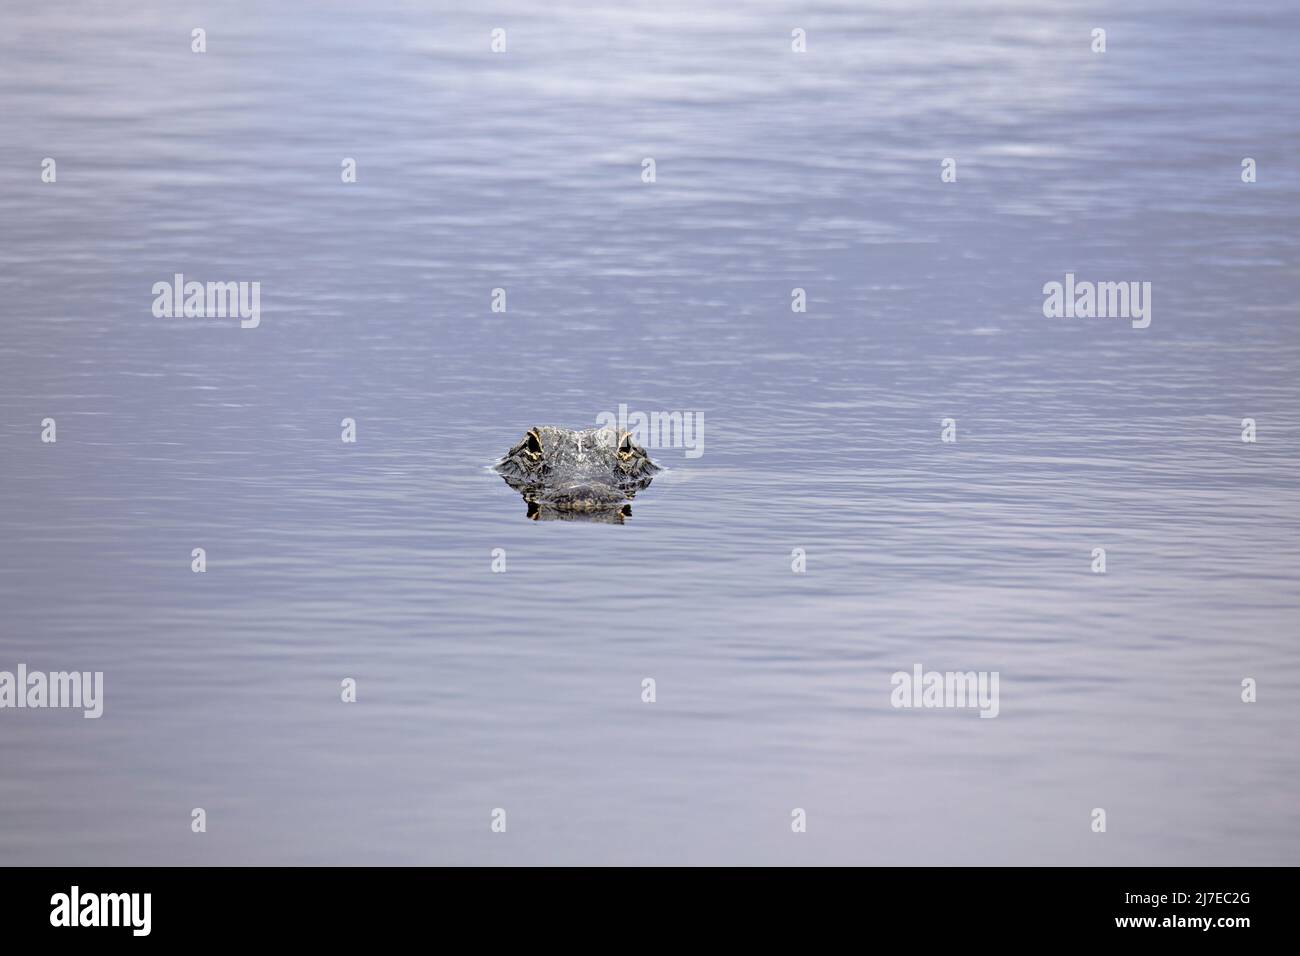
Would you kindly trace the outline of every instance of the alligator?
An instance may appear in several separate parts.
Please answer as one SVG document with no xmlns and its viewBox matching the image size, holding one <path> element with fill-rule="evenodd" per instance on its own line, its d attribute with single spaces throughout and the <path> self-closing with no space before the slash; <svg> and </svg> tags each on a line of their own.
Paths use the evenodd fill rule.
<svg viewBox="0 0 1300 956">
<path fill-rule="evenodd" d="M 629 433 L 619 433 L 609 427 L 574 430 L 552 426 L 535 426 L 492 467 L 512 489 L 520 493 L 528 507 L 527 517 L 532 520 L 580 520 L 622 524 L 631 514 L 630 499 L 651 484 L 652 476 L 661 470 Z"/>
</svg>

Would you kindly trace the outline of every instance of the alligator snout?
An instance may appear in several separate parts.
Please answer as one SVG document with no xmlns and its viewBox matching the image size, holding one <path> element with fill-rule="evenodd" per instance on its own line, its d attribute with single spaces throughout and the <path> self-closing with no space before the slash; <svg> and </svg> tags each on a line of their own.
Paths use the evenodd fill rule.
<svg viewBox="0 0 1300 956">
<path fill-rule="evenodd" d="M 589 483 L 578 483 L 551 489 L 545 489 L 533 496 L 538 501 L 560 509 L 579 510 L 594 510 L 622 504 L 628 500 L 627 494 L 620 489 L 610 485 Z"/>
</svg>

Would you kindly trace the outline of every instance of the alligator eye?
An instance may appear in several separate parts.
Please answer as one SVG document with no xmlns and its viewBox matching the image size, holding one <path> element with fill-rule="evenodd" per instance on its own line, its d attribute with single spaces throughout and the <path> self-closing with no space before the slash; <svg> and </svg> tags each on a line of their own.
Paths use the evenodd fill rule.
<svg viewBox="0 0 1300 956">
<path fill-rule="evenodd" d="M 632 442 L 630 433 L 625 433 L 622 437 L 617 452 L 619 459 L 625 461 L 629 461 L 640 451 Z"/>
<path fill-rule="evenodd" d="M 542 456 L 542 448 L 539 436 L 535 430 L 531 430 L 527 433 L 524 451 L 534 461 L 539 460 Z"/>
</svg>

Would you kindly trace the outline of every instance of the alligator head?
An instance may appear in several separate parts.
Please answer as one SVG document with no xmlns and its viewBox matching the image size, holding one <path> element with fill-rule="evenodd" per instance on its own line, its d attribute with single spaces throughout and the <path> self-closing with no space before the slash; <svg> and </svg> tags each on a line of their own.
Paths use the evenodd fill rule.
<svg viewBox="0 0 1300 956">
<path fill-rule="evenodd" d="M 585 520 L 621 523 L 631 512 L 629 503 L 638 491 L 649 486 L 660 467 L 650 460 L 644 448 L 634 442 L 629 433 L 619 433 L 608 427 L 577 431 L 551 426 L 539 426 L 532 429 L 493 466 L 511 488 L 519 492 L 528 505 L 528 518 L 535 520 Z"/>
</svg>

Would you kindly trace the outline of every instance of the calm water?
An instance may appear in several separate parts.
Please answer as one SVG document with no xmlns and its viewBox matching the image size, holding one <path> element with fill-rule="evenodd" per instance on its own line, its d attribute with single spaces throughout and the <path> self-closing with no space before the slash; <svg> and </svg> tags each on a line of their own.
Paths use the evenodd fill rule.
<svg viewBox="0 0 1300 956">
<path fill-rule="evenodd" d="M 0 33 L 0 669 L 103 670 L 106 712 L 0 710 L 0 863 L 476 863 L 1295 864 L 1300 856 L 1300 453 L 1300 126 L 1293 4 L 1021 4 L 714 4 L 656 3 L 455 9 L 429 4 L 32 5 L 4 10 Z M 655 452 L 668 470 L 637 498 L 626 526 L 535 521 L 487 465 L 535 423 L 588 427 L 618 406 L 703 413 L 705 455 Z M 200 280 L 261 281 L 262 323 L 153 318 L 151 285 L 179 272 Z M 890 707 L 891 673 L 926 669 L 999 671 L 1001 716 Z M 1043 318 L 1041 287 L 1065 275 L 1153 283 L 1152 322 Z M 507 28 L 508 53 L 489 53 L 491 28 Z M 1259 680 L 1258 703 L 1240 702 L 1242 678 Z M 340 183 L 342 157 L 357 159 L 358 183 Z M 190 833 L 192 807 L 208 811 L 208 833 Z M 1089 50 L 1091 28 L 1108 30 L 1108 53 Z M 194 26 L 207 29 L 208 53 L 189 52 Z M 791 313 L 791 288 L 807 289 L 808 313 Z M 44 156 L 57 159 L 57 184 L 39 182 Z M 958 159 L 958 182 L 940 182 L 942 158 Z M 42 418 L 57 419 L 57 444 L 39 441 Z M 342 678 L 357 679 L 358 703 L 340 702 Z M 792 28 L 808 31 L 808 53 L 790 52 Z M 657 159 L 657 183 L 640 182 L 642 158 Z M 190 572 L 192 548 L 207 549 L 207 573 Z M 1243 417 L 1258 421 L 1258 443 L 1240 441 Z M 1244 156 L 1258 161 L 1258 183 L 1240 181 Z M 1108 811 L 1107 833 L 1090 832 L 1092 808 Z M 1093 548 L 1107 549 L 1107 574 L 1090 572 Z M 494 287 L 507 289 L 508 312 L 489 311 Z M 794 807 L 807 810 L 807 834 L 790 833 Z M 342 418 L 357 420 L 357 443 L 340 442 Z M 495 807 L 508 810 L 508 833 L 490 832 Z M 657 680 L 657 702 L 641 702 L 642 678 Z"/>
</svg>

